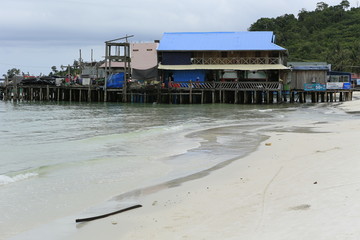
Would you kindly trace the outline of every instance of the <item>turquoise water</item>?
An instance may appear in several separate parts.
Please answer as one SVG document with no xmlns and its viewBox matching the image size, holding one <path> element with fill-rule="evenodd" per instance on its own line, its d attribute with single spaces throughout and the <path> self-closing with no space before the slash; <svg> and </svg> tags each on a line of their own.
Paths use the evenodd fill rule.
<svg viewBox="0 0 360 240">
<path fill-rule="evenodd" d="M 255 150 L 260 142 L 266 138 L 261 134 L 264 129 L 287 128 L 290 132 L 298 122 L 305 121 L 319 122 L 334 121 L 349 116 L 334 107 L 334 104 L 302 105 L 233 105 L 229 104 L 187 105 L 131 104 L 93 103 L 35 103 L 23 102 L 17 103 L 0 101 L 0 240 L 19 235 L 19 239 L 27 239 L 20 233 L 39 227 L 51 221 L 78 214 L 89 208 L 105 202 L 115 196 L 128 193 L 138 189 L 149 187 L 176 179 L 185 179 L 186 176 L 219 166 L 224 162 L 237 159 Z"/>
</svg>

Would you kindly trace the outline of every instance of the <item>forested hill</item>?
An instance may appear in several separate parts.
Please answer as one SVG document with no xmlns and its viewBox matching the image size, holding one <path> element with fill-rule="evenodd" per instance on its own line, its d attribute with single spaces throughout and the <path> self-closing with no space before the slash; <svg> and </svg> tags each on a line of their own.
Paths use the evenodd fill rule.
<svg viewBox="0 0 360 240">
<path fill-rule="evenodd" d="M 317 3 L 316 10 L 312 11 L 300 10 L 297 18 L 292 14 L 288 14 L 275 18 L 262 18 L 253 23 L 249 29 L 251 31 L 273 31 L 276 35 L 276 44 L 288 49 L 289 53 L 289 61 L 320 61 L 332 64 L 332 69 L 338 71 L 360 72 L 360 8 L 350 8 L 349 1 L 342 1 L 339 5 L 331 6 L 323 2 Z"/>
</svg>

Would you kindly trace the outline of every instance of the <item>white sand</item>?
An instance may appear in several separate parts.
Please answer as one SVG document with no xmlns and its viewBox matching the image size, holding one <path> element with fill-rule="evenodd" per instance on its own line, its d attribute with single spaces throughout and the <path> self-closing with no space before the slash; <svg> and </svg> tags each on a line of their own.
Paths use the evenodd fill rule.
<svg viewBox="0 0 360 240">
<path fill-rule="evenodd" d="M 337 123 L 312 124 L 300 125 L 314 127 L 319 133 L 269 132 L 270 139 L 263 143 L 256 152 L 200 179 L 188 182 L 178 187 L 167 189 L 140 197 L 143 207 L 138 209 L 89 223 L 78 229 L 72 239 L 207 239 L 262 239 L 266 240 L 273 239 L 317 239 L 360 239 L 360 149 L 357 142 L 360 138 L 360 120 L 345 120 Z M 344 104 L 347 110 L 360 111 L 360 101 L 352 101 Z"/>
</svg>

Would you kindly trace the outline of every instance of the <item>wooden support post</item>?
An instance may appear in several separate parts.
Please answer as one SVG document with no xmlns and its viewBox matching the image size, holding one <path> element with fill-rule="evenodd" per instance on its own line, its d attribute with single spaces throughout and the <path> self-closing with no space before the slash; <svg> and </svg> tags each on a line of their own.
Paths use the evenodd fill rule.
<svg viewBox="0 0 360 240">
<path fill-rule="evenodd" d="M 107 90 L 105 87 L 104 92 L 104 102 L 107 102 Z"/>
<path fill-rule="evenodd" d="M 162 102 L 161 99 L 162 99 L 161 94 L 161 86 L 162 85 L 158 84 L 157 91 L 156 101 L 157 103 L 161 103 Z"/>
<path fill-rule="evenodd" d="M 123 91 L 122 94 L 123 92 L 122 97 L 122 102 L 125 103 L 127 102 L 127 87 L 128 83 L 126 82 L 126 78 L 125 79 L 125 80 L 122 91 Z M 126 76 L 126 72 L 125 71 L 125 76 Z"/>
<path fill-rule="evenodd" d="M 38 97 L 39 101 L 43 101 L 43 90 L 41 86 L 39 89 L 39 96 Z"/>
<path fill-rule="evenodd" d="M 316 99 L 316 93 L 315 92 L 311 92 L 311 102 L 313 103 L 317 102 L 316 101 L 315 97 Z"/>
<path fill-rule="evenodd" d="M 46 91 L 47 97 L 46 95 L 46 100 L 49 101 L 49 96 L 50 98 L 49 94 L 50 96 L 50 89 L 48 84 L 46 87 Z"/>
<path fill-rule="evenodd" d="M 20 94 L 20 99 L 23 100 L 24 100 L 25 96 L 24 88 L 19 88 Z"/>
<path fill-rule="evenodd" d="M 91 88 L 89 84 L 88 91 L 88 102 L 91 102 Z"/>
<path fill-rule="evenodd" d="M 3 100 L 6 101 L 7 101 L 7 85 L 3 90 Z"/>
<path fill-rule="evenodd" d="M 280 103 L 281 103 L 282 100 L 281 91 L 277 91 L 277 101 L 275 102 Z M 286 99 L 286 98 L 285 97 L 285 99 Z"/>
<path fill-rule="evenodd" d="M 349 91 L 345 93 L 345 99 L 346 101 L 350 101 L 351 99 L 351 92 Z"/>
<path fill-rule="evenodd" d="M 28 87 L 23 89 L 26 89 L 25 95 L 25 99 L 28 101 L 30 101 L 30 90 Z"/>
<path fill-rule="evenodd" d="M 189 98 L 189 103 L 192 104 L 192 93 L 193 85 L 191 80 L 190 79 L 190 83 Z"/>
<path fill-rule="evenodd" d="M 13 100 L 16 101 L 17 101 L 18 97 L 17 93 L 18 95 L 17 88 L 17 84 L 15 84 L 13 88 Z"/>
<path fill-rule="evenodd" d="M 246 91 L 241 91 L 241 103 L 244 104 L 246 103 Z"/>
</svg>

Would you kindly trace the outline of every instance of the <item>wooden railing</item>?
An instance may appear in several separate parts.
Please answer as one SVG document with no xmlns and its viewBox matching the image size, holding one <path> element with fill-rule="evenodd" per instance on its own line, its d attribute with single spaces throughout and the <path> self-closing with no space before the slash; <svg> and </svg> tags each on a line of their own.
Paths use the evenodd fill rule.
<svg viewBox="0 0 360 240">
<path fill-rule="evenodd" d="M 227 90 L 250 90 L 263 91 L 267 90 L 276 91 L 281 90 L 282 86 L 283 85 L 279 82 L 174 82 L 170 84 L 169 83 L 168 88 L 181 89 L 204 89 Z"/>
<path fill-rule="evenodd" d="M 239 57 L 235 58 L 236 57 L 232 58 L 192 58 L 191 61 L 192 64 L 279 64 L 280 62 L 280 58 L 262 57 Z"/>
</svg>

